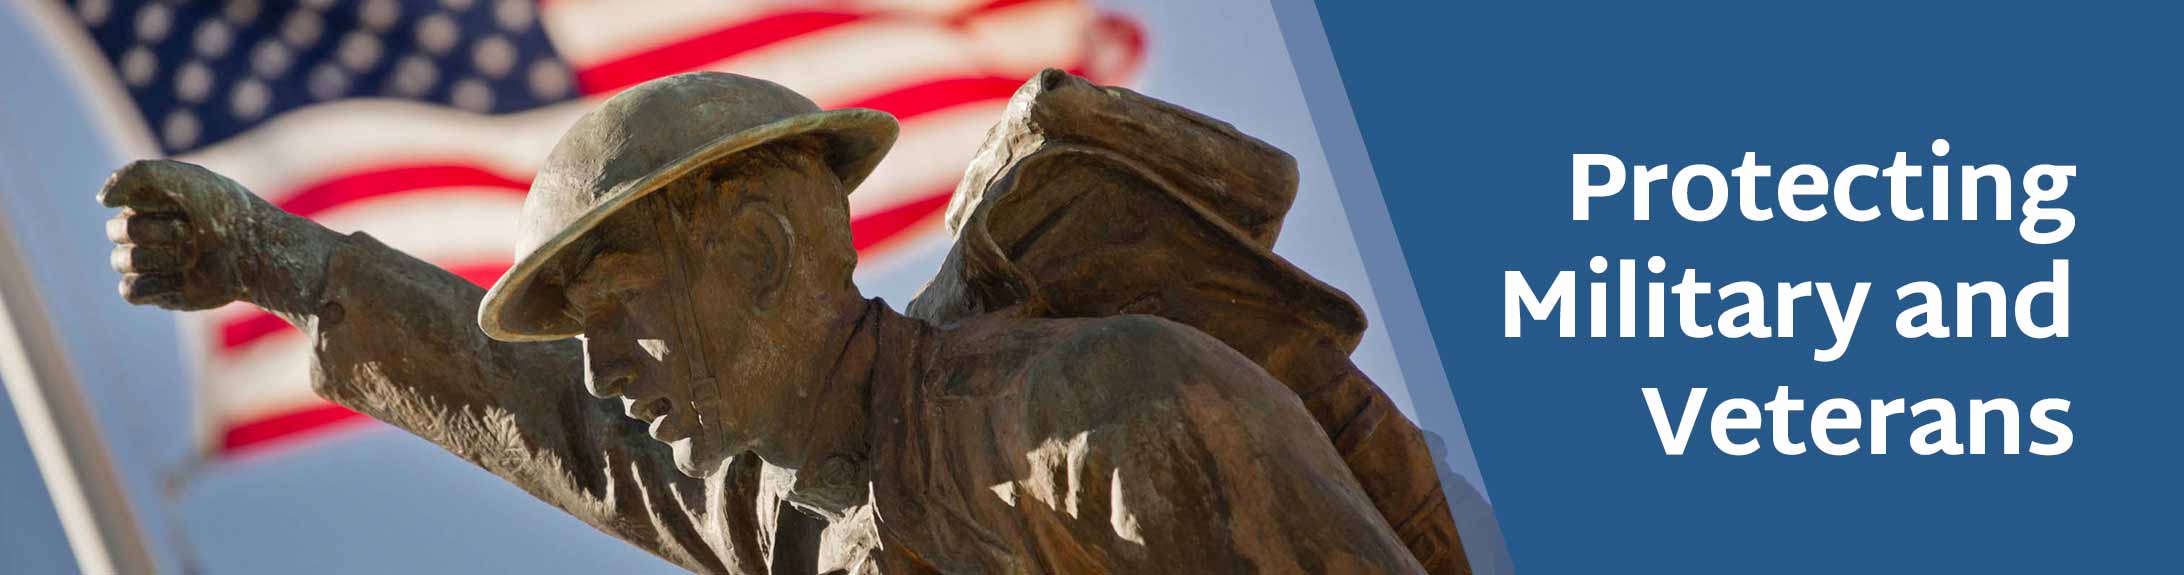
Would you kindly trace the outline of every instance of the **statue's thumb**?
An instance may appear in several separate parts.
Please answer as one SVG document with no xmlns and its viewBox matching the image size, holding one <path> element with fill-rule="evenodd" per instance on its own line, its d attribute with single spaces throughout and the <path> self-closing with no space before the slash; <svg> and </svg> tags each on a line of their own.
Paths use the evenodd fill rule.
<svg viewBox="0 0 2184 575">
<path fill-rule="evenodd" d="M 97 199 L 102 205 L 112 208 L 130 208 L 140 212 L 157 213 L 180 211 L 180 206 L 159 188 L 164 185 L 174 185 L 182 174 L 175 167 L 188 165 L 166 160 L 147 159 L 133 162 L 116 171 L 101 189 Z"/>
</svg>

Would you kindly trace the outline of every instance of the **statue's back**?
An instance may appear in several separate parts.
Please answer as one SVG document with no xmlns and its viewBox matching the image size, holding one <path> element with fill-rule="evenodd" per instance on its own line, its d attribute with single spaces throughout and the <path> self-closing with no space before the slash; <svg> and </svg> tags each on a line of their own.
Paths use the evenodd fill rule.
<svg viewBox="0 0 2184 575">
<path fill-rule="evenodd" d="M 1296 190 L 1296 166 L 1290 155 L 1218 121 L 1124 90 L 1097 86 L 1052 69 L 1026 83 L 973 162 L 949 209 L 948 221 L 958 240 L 939 274 L 910 305 L 911 315 L 942 326 L 985 313 L 1030 317 L 1101 317 L 1136 313 L 1164 317 L 1210 334 L 1250 358 L 1299 395 L 1389 524 L 1432 574 L 1470 572 L 1423 435 L 1349 359 L 1366 326 L 1358 304 L 1270 251 Z"/>
</svg>

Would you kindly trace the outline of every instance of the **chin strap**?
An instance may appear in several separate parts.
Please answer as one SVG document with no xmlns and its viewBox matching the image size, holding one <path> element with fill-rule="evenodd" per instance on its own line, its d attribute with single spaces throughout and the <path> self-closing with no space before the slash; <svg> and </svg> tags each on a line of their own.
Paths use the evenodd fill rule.
<svg viewBox="0 0 2184 575">
<path fill-rule="evenodd" d="M 686 235 L 682 216 L 663 195 L 653 207 L 657 230 L 660 235 L 666 266 L 666 279 L 678 311 L 672 319 L 679 339 L 687 344 L 684 350 L 670 350 L 671 354 L 687 356 L 689 378 L 682 378 L 682 397 L 690 398 L 688 408 L 696 417 L 700 432 L 725 432 L 716 421 L 711 420 L 718 397 L 719 387 L 707 362 L 702 327 L 696 319 L 695 306 L 691 295 L 695 287 L 686 264 L 688 260 L 685 248 L 691 236 Z"/>
</svg>

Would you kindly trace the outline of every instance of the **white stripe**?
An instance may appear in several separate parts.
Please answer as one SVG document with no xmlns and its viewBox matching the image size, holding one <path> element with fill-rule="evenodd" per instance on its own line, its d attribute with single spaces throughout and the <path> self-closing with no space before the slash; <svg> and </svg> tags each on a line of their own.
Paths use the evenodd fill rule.
<svg viewBox="0 0 2184 575">
<path fill-rule="evenodd" d="M 862 186 L 849 196 L 852 215 L 872 213 L 925 197 L 932 192 L 952 189 L 992 125 L 1005 109 L 1006 101 L 989 101 L 933 112 L 905 125 L 896 146 Z"/>
<path fill-rule="evenodd" d="M 907 21 L 884 21 L 821 31 L 699 67 L 706 70 L 722 71 L 775 81 L 825 105 L 841 105 L 891 90 L 937 79 L 989 74 L 969 37 L 936 24 Z"/>
<path fill-rule="evenodd" d="M 992 0 L 852 0 L 848 3 L 861 9 L 879 12 L 901 12 L 936 17 L 959 14 L 990 2 Z"/>
<path fill-rule="evenodd" d="M 328 212 L 315 220 L 331 229 L 342 232 L 362 231 L 392 248 L 430 262 L 477 262 L 509 259 L 518 234 L 522 198 L 502 191 L 453 188 L 423 191 L 356 202 Z"/>
<path fill-rule="evenodd" d="M 863 0 L 855 2 L 819 4 L 805 2 L 689 0 L 648 2 L 634 9 L 626 0 L 559 0 L 545 4 L 543 23 L 557 53 L 578 69 L 620 57 L 637 47 L 658 45 L 663 42 L 699 35 L 783 11 L 802 9 L 836 9 L 887 14 L 881 17 L 935 19 L 974 8 L 984 0 L 905 0 L 883 1 Z M 1075 3 L 1068 0 L 1058 0 L 1054 3 Z"/>
<path fill-rule="evenodd" d="M 706 32 L 782 9 L 784 5 L 774 2 L 675 1 L 650 2 L 636 7 L 625 0 L 574 0 L 549 2 L 544 5 L 542 22 L 555 51 L 574 67 L 583 68 L 621 56 L 635 46 L 653 46 L 663 39 L 682 38 Z"/>
<path fill-rule="evenodd" d="M 964 22 L 964 36 L 973 44 L 969 49 L 980 57 L 994 71 L 1011 77 L 1022 76 L 1027 77 L 1046 67 L 1068 67 L 1079 64 L 1097 16 L 1096 11 L 1087 4 L 1071 2 L 1039 2 L 1006 7 Z"/>
<path fill-rule="evenodd" d="M 230 355 L 216 356 L 207 362 L 201 394 L 207 420 L 217 428 L 207 439 L 214 441 L 230 426 L 323 403 L 309 387 L 312 360 L 309 341 L 299 332 L 284 329 Z"/>
<path fill-rule="evenodd" d="M 967 76 L 1029 77 L 1045 67 L 1067 67 L 1077 64 L 1091 30 L 1093 11 L 1075 3 L 1047 2 L 1007 8 L 970 20 L 959 27 L 942 20 L 914 18 L 878 19 L 815 32 L 702 65 L 698 69 L 732 72 L 779 82 L 823 104 L 839 104 L 932 79 Z M 644 41 L 616 40 L 617 57 L 660 43 L 660 35 L 646 35 Z"/>
<path fill-rule="evenodd" d="M 588 103 L 568 103 L 502 117 L 480 116 L 443 107 L 397 100 L 346 100 L 294 110 L 241 135 L 178 159 L 206 166 L 275 201 L 300 188 L 346 170 L 411 163 L 465 163 L 522 180 L 537 170 L 562 132 L 590 107 Z"/>
</svg>

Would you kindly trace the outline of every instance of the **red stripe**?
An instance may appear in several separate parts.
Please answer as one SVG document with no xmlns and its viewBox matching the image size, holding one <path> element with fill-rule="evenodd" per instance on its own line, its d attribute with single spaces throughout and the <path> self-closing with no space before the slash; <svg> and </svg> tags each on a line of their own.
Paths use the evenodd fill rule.
<svg viewBox="0 0 2184 575">
<path fill-rule="evenodd" d="M 594 95 L 621 90 L 654 78 L 685 72 L 803 36 L 854 23 L 886 17 L 902 17 L 891 14 L 829 10 L 790 10 L 756 17 L 714 30 L 634 51 L 577 71 L 576 82 L 581 92 Z M 942 20 L 957 27 L 985 14 L 1031 3 L 1037 0 L 996 0 L 946 17 Z"/>
<path fill-rule="evenodd" d="M 529 182 L 499 175 L 474 166 L 458 164 L 419 164 L 374 167 L 341 174 L 303 186 L 275 203 L 282 209 L 306 217 L 355 201 L 375 197 L 422 190 L 462 187 L 481 188 L 510 192 L 520 197 L 529 188 Z"/>
<path fill-rule="evenodd" d="M 623 89 L 654 78 L 682 72 L 800 36 L 867 19 L 867 14 L 832 11 L 798 10 L 763 16 L 705 33 L 645 49 L 578 71 L 576 80 L 580 90 L 587 94 L 599 94 Z"/>
<path fill-rule="evenodd" d="M 322 431 L 336 425 L 353 422 L 369 421 L 364 416 L 348 409 L 328 403 L 319 403 L 297 410 L 265 417 L 229 427 L 222 435 L 219 450 L 224 455 L 233 455 L 242 451 L 266 447 L 280 440 L 298 438 L 309 432 Z"/>
<path fill-rule="evenodd" d="M 945 207 L 952 197 L 953 188 L 945 188 L 921 198 L 855 218 L 851 223 L 853 247 L 862 255 L 867 249 L 898 236 L 918 223 L 937 216 Z"/>
<path fill-rule="evenodd" d="M 886 112 L 904 120 L 940 110 L 973 103 L 1009 99 L 1024 81 L 997 77 L 957 77 L 930 81 L 901 88 L 849 103 L 845 107 L 868 108 Z"/>
<path fill-rule="evenodd" d="M 263 310 L 254 309 L 248 313 L 220 324 L 220 349 L 224 352 L 232 351 L 281 331 L 290 325 L 284 320 Z"/>
</svg>

